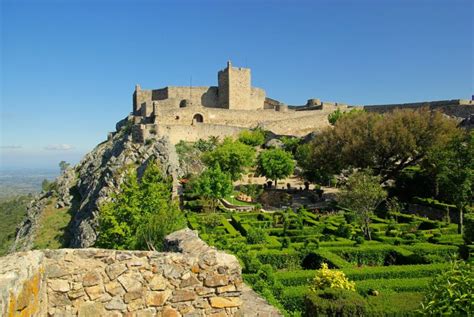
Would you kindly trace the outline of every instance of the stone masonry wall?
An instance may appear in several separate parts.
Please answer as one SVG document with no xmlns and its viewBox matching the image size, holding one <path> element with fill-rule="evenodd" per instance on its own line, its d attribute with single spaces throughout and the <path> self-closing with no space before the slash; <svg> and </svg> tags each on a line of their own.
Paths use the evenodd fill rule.
<svg viewBox="0 0 474 317">
<path fill-rule="evenodd" d="M 163 253 L 148 251 L 126 251 L 95 249 L 69 249 L 34 251 L 19 253 L 0 258 L 0 316 L 105 316 L 232 316 L 241 315 L 242 295 L 243 286 L 240 265 L 235 257 L 211 248 L 198 238 L 196 233 L 188 229 L 184 229 L 168 236 L 166 242 L 169 250 L 174 252 Z"/>
</svg>

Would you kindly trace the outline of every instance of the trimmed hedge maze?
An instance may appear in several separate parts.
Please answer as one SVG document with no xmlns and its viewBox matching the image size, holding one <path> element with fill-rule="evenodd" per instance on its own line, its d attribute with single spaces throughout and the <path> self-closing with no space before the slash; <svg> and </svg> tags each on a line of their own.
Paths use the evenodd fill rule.
<svg viewBox="0 0 474 317">
<path fill-rule="evenodd" d="M 321 214 L 314 214 L 302 209 L 295 212 L 288 210 L 284 212 L 270 213 L 253 212 L 249 213 L 187 214 L 188 223 L 191 228 L 199 231 L 201 238 L 220 249 L 234 253 L 241 261 L 246 282 L 280 309 L 287 316 L 314 315 L 316 310 L 325 306 L 325 297 L 335 295 L 310 292 L 309 288 L 316 271 L 324 261 L 329 267 L 342 270 L 350 280 L 355 281 L 357 293 L 353 294 L 337 294 L 354 303 L 354 307 L 348 304 L 346 313 L 353 313 L 363 309 L 364 314 L 376 316 L 396 315 L 405 316 L 415 315 L 430 280 L 437 274 L 448 268 L 450 259 L 454 256 L 458 256 L 463 240 L 457 233 L 456 225 L 426 219 L 411 215 L 396 213 L 388 214 L 385 218 L 373 217 L 371 225 L 373 240 L 367 241 L 361 238 L 361 234 L 349 212 L 340 211 Z M 318 301 L 317 307 L 313 305 L 312 300 Z"/>
</svg>

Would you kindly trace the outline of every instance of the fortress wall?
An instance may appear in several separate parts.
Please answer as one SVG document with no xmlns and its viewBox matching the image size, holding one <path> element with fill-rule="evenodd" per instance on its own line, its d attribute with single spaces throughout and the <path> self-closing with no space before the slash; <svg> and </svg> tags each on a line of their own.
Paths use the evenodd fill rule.
<svg viewBox="0 0 474 317">
<path fill-rule="evenodd" d="M 142 105 L 146 105 L 144 104 L 149 103 L 151 104 L 152 96 L 152 91 L 150 90 L 144 90 L 138 89 L 134 92 L 133 99 L 133 113 L 136 115 L 140 115 L 142 110 L 141 109 Z"/>
<path fill-rule="evenodd" d="M 156 115 L 156 124 L 173 125 L 188 125 L 192 124 L 194 114 L 199 114 L 203 116 L 204 120 L 204 124 L 209 124 L 226 125 L 250 128 L 256 126 L 265 122 L 274 121 L 288 120 L 292 118 L 297 118 L 311 115 L 311 112 L 295 112 L 297 111 L 280 112 L 273 110 L 257 110 L 253 111 L 243 110 L 237 110 L 197 107 L 188 107 L 190 108 L 171 109 L 169 110 L 159 109 Z M 329 112 L 321 111 L 317 111 L 317 113 L 323 113 L 326 117 Z"/>
<path fill-rule="evenodd" d="M 434 101 L 424 102 L 410 103 L 398 104 L 376 105 L 366 105 L 362 107 L 366 110 L 369 111 L 384 113 L 382 112 L 393 111 L 394 109 L 405 108 L 414 109 L 424 107 L 428 107 L 433 110 L 434 109 L 447 109 L 453 107 L 458 107 L 460 108 L 467 107 L 468 110 L 473 108 L 470 106 L 474 106 L 474 102 L 470 100 L 454 99 L 456 100 L 448 100 Z"/>
<path fill-rule="evenodd" d="M 190 142 L 194 142 L 200 139 L 207 139 L 211 136 L 216 136 L 222 139 L 227 136 L 236 136 L 246 128 L 239 127 L 222 125 L 204 124 L 196 124 L 192 125 L 158 125 L 158 136 L 168 136 L 172 144 L 176 144 L 183 140 Z"/>
<path fill-rule="evenodd" d="M 266 94 L 264 90 L 259 88 L 252 87 L 251 90 L 250 100 L 251 106 L 249 106 L 253 109 L 263 109 L 266 96 Z"/>
<path fill-rule="evenodd" d="M 210 135 L 222 136 L 229 135 L 234 135 L 242 129 L 261 126 L 278 134 L 293 135 L 305 135 L 315 130 L 319 130 L 328 126 L 327 115 L 333 110 L 297 111 L 280 112 L 272 110 L 259 110 L 254 111 L 219 109 L 212 109 L 201 107 L 191 107 L 187 108 L 182 108 L 175 111 L 160 111 L 156 117 L 155 124 L 158 128 L 159 135 L 164 134 L 169 135 L 175 141 L 183 140 L 192 141 L 202 138 L 206 138 Z M 203 118 L 203 123 L 193 123 L 193 115 L 200 114 Z"/>
<path fill-rule="evenodd" d="M 163 100 L 169 98 L 168 89 L 168 87 L 164 87 L 166 88 L 156 89 L 152 90 L 152 100 Z"/>
<path fill-rule="evenodd" d="M 265 122 L 262 126 L 264 129 L 269 130 L 276 134 L 285 135 L 304 136 L 312 132 L 316 131 L 320 131 L 330 126 L 330 125 L 327 119 L 328 112 L 320 111 L 305 111 L 298 113 L 303 113 L 307 115 L 301 116 L 293 116 L 281 121 Z"/>
<path fill-rule="evenodd" d="M 219 90 L 218 99 L 218 103 L 221 108 L 229 108 L 229 72 L 226 70 L 222 70 L 218 72 L 218 92 Z"/>
<path fill-rule="evenodd" d="M 13 254 L 0 259 L 0 315 L 5 316 L 124 316 L 232 316 L 239 315 L 243 285 L 240 266 L 235 256 L 214 250 L 197 237 L 197 233 L 186 228 L 167 236 L 168 250 L 173 251 L 165 253 L 149 251 L 124 251 L 97 249 L 69 249 L 34 251 Z"/>
<path fill-rule="evenodd" d="M 240 110 L 249 110 L 256 109 L 252 103 L 250 98 L 251 92 L 251 84 L 250 69 L 229 67 L 229 109 Z"/>
<path fill-rule="evenodd" d="M 168 97 L 176 99 L 180 101 L 185 99 L 190 100 L 193 104 L 198 105 L 202 105 L 206 107 L 218 107 L 218 94 L 217 87 L 168 87 Z"/>
</svg>

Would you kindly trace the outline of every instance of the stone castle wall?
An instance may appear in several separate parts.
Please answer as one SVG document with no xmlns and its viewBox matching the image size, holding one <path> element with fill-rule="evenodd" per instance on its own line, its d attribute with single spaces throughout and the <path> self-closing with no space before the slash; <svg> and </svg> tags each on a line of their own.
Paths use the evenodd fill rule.
<svg viewBox="0 0 474 317">
<path fill-rule="evenodd" d="M 217 136 L 222 138 L 226 136 L 236 136 L 241 130 L 258 127 L 258 126 L 271 131 L 276 134 L 285 135 L 303 136 L 309 133 L 323 129 L 329 125 L 326 117 L 337 107 L 328 107 L 315 111 L 301 111 L 289 110 L 286 105 L 278 105 L 279 112 L 274 109 L 249 111 L 243 110 L 235 110 L 192 106 L 184 108 L 172 109 L 155 106 L 153 117 L 154 121 L 149 124 L 136 125 L 136 134 L 141 136 L 134 139 L 143 141 L 149 138 L 168 136 L 174 145 L 181 140 L 190 141 L 196 141 L 201 138 L 206 139 L 210 136 Z M 202 117 L 203 123 L 195 121 L 196 116 Z M 345 111 L 347 107 L 339 107 Z"/>
<path fill-rule="evenodd" d="M 411 103 L 398 104 L 376 105 L 367 105 L 363 107 L 365 111 L 377 112 L 382 113 L 392 111 L 395 109 L 415 109 L 425 107 L 429 108 L 432 110 L 439 110 L 448 115 L 453 116 L 466 118 L 469 114 L 474 113 L 474 100 L 453 99 L 455 100 L 448 100 L 434 101 Z"/>
<path fill-rule="evenodd" d="M 233 67 L 229 62 L 226 69 L 219 71 L 218 75 L 219 103 L 220 107 L 233 110 L 258 110 L 264 108 L 265 96 L 265 92 L 263 89 L 257 88 L 251 86 L 251 70 L 247 68 Z"/>
<path fill-rule="evenodd" d="M 27 316 L 165 316 L 234 316 L 240 314 L 242 302 L 241 296 L 243 287 L 239 263 L 235 257 L 211 248 L 198 238 L 196 233 L 187 228 L 167 236 L 168 249 L 174 252 L 164 253 L 148 251 L 126 251 L 95 249 L 70 249 L 35 251 L 13 254 L 0 259 L 0 316 L 16 315 Z"/>
</svg>

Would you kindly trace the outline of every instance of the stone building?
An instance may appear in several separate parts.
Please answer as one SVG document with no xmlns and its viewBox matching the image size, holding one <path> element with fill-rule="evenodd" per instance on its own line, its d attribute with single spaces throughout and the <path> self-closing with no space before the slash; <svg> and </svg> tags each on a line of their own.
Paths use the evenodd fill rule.
<svg viewBox="0 0 474 317">
<path fill-rule="evenodd" d="M 133 97 L 133 111 L 131 115 L 137 138 L 143 141 L 149 137 L 168 135 L 174 144 L 182 140 L 193 141 L 213 135 L 220 137 L 237 134 L 243 129 L 254 128 L 258 126 L 278 134 L 291 135 L 303 135 L 327 126 L 327 114 L 333 111 L 338 107 L 346 109 L 347 105 L 323 102 L 318 99 L 310 99 L 306 105 L 302 107 L 289 106 L 276 100 L 266 97 L 265 90 L 251 86 L 251 70 L 247 68 L 233 67 L 229 61 L 226 68 L 218 72 L 218 86 L 202 87 L 174 87 L 170 86 L 158 89 L 146 90 L 137 85 Z"/>
</svg>

